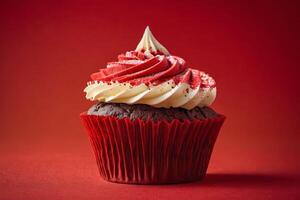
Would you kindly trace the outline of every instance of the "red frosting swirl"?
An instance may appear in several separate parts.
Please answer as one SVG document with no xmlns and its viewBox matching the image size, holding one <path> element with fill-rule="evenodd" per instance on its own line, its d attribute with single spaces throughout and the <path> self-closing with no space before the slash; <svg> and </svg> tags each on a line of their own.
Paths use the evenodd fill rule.
<svg viewBox="0 0 300 200">
<path fill-rule="evenodd" d="M 185 61 L 181 58 L 176 56 L 169 56 L 163 55 L 159 53 L 146 54 L 142 52 L 134 51 L 130 51 L 120 55 L 119 54 L 117 62 L 111 62 L 107 64 L 107 68 L 101 69 L 97 72 L 91 75 L 92 80 L 97 81 L 108 82 L 118 82 L 122 83 L 124 82 L 129 83 L 132 85 L 138 85 L 143 83 L 147 85 L 157 85 L 161 83 L 169 80 L 173 80 L 177 84 L 181 83 L 185 83 L 189 84 L 191 88 L 202 87 L 215 87 L 215 81 L 205 73 L 194 69 L 188 68 Z"/>
</svg>

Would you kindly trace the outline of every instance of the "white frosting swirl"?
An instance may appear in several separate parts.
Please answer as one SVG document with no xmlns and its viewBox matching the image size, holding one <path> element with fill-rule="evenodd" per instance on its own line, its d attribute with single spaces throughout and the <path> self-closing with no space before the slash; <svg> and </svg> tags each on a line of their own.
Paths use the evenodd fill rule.
<svg viewBox="0 0 300 200">
<path fill-rule="evenodd" d="M 153 35 L 148 25 L 145 30 L 142 38 L 135 50 L 136 51 L 145 51 L 145 53 L 151 55 L 151 52 L 155 52 L 158 51 L 164 54 L 165 55 L 170 55 L 170 54 L 166 48 L 161 44 L 158 41 Z"/>
<path fill-rule="evenodd" d="M 162 107 L 166 108 L 175 107 L 181 107 L 189 110 L 197 106 L 199 107 L 208 106 L 213 102 L 216 96 L 216 87 L 210 88 L 200 88 L 200 86 L 193 89 L 186 83 L 180 83 L 176 85 L 172 80 L 170 80 L 156 86 L 153 85 L 147 86 L 145 84 L 141 84 L 137 86 L 132 86 L 128 83 L 124 83 L 112 82 L 110 83 L 94 81 L 96 82 L 89 82 L 87 87 L 85 89 L 86 94 L 86 98 L 90 100 L 96 100 L 100 102 L 104 102 L 108 103 L 110 102 L 132 104 L 145 104 L 150 105 L 154 107 Z"/>
</svg>

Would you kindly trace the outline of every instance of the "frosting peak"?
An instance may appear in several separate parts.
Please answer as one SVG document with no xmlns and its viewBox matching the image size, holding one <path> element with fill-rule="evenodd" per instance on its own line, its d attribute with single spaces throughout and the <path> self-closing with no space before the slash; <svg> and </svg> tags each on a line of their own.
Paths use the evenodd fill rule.
<svg viewBox="0 0 300 200">
<path fill-rule="evenodd" d="M 144 52 L 146 53 L 144 54 L 148 54 L 153 52 L 156 53 L 158 52 L 163 54 L 166 55 L 170 55 L 170 53 L 168 51 L 163 45 L 159 43 L 157 39 L 155 38 L 150 30 L 149 26 L 147 26 L 145 30 L 142 38 L 135 50 L 135 51 Z"/>
</svg>

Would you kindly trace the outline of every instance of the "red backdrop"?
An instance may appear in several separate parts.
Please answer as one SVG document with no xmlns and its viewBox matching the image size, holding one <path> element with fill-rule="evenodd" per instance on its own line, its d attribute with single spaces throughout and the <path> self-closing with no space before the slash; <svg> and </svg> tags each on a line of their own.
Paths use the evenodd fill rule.
<svg viewBox="0 0 300 200">
<path fill-rule="evenodd" d="M 290 1 L 219 1 L 205 2 L 186 0 L 182 2 L 150 1 L 102 1 L 1 1 L 0 10 L 0 79 L 1 98 L 0 155 L 0 199 L 81 199 L 130 199 L 134 197 L 138 199 L 154 198 L 158 199 L 207 198 L 225 198 L 292 199 L 300 196 L 296 191 L 299 181 L 300 158 L 299 141 L 300 137 L 299 124 L 300 101 L 299 66 L 299 30 L 300 25 L 299 5 Z M 164 46 L 173 54 L 183 57 L 190 66 L 209 72 L 217 81 L 218 95 L 212 107 L 228 116 L 217 142 L 205 181 L 191 184 L 164 186 L 135 186 L 111 184 L 102 181 L 99 177 L 90 146 L 79 118 L 79 113 L 87 109 L 92 103 L 86 100 L 83 91 L 90 74 L 110 61 L 114 60 L 118 54 L 135 48 L 141 37 L 146 25 L 150 25 L 153 33 Z"/>
</svg>

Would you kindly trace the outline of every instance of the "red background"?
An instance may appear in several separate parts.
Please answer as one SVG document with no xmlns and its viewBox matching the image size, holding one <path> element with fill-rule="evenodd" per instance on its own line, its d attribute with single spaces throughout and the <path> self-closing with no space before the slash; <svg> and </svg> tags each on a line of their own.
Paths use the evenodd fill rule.
<svg viewBox="0 0 300 200">
<path fill-rule="evenodd" d="M 300 186 L 299 179 L 300 170 L 299 145 L 300 134 L 299 127 L 300 98 L 299 69 L 299 31 L 300 23 L 299 6 L 291 1 L 207 1 L 203 2 L 187 0 L 180 2 L 149 1 L 127 1 L 50 1 L 1 1 L 0 10 L 0 73 L 1 105 L 0 148 L 0 199 L 171 199 L 198 199 L 202 197 L 208 199 L 295 199 L 300 196 L 296 189 Z M 83 91 L 90 74 L 116 58 L 117 54 L 134 49 L 139 41 L 146 25 L 150 25 L 153 33 L 173 54 L 183 57 L 190 66 L 209 72 L 217 80 L 218 96 L 213 106 L 217 111 L 226 115 L 227 119 L 218 138 L 208 171 L 208 175 L 204 181 L 196 183 L 164 186 L 142 186 L 113 184 L 102 181 L 99 177 L 93 155 L 78 115 L 92 104 L 85 99 Z"/>
</svg>

